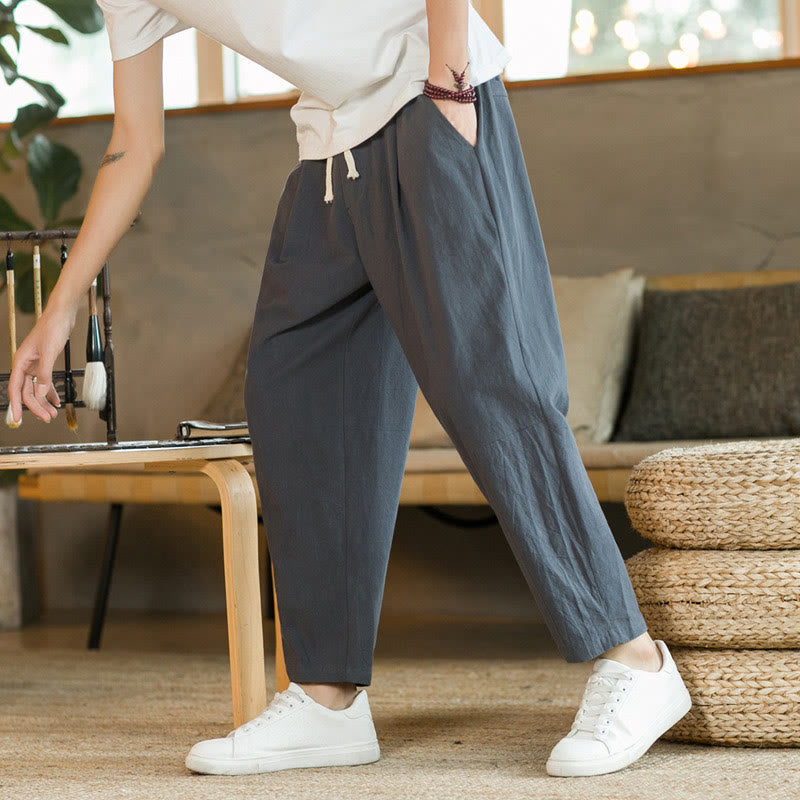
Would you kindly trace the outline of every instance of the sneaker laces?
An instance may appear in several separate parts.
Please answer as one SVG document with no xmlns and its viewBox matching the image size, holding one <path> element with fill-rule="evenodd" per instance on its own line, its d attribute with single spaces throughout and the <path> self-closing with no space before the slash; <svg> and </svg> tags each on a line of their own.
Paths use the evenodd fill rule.
<svg viewBox="0 0 800 800">
<path fill-rule="evenodd" d="M 598 733 L 602 736 L 606 730 L 606 726 L 611 724 L 612 715 L 616 713 L 616 708 L 622 701 L 622 696 L 629 691 L 628 684 L 634 679 L 630 673 L 619 671 L 594 672 L 589 678 L 578 710 L 572 727 L 578 737 L 583 738 L 592 738 Z M 588 736 L 579 737 L 582 732 Z"/>
<path fill-rule="evenodd" d="M 228 734 L 228 738 L 238 733 L 247 733 L 266 724 L 296 706 L 305 703 L 305 698 L 289 689 L 282 692 L 276 692 L 272 700 L 265 710 L 254 718 Z"/>
</svg>

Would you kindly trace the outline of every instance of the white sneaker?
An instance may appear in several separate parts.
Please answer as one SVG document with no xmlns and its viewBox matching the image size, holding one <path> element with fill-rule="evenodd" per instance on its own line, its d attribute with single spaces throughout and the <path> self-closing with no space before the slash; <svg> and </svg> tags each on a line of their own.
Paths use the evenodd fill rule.
<svg viewBox="0 0 800 800">
<path fill-rule="evenodd" d="M 664 659 L 659 672 L 635 669 L 608 658 L 598 658 L 587 683 L 581 703 L 569 733 L 554 746 L 546 763 L 546 771 L 553 776 L 583 776 L 603 774 L 624 768 L 642 756 L 657 739 L 685 715 L 691 707 L 691 698 L 664 640 L 654 640 Z"/>
<path fill-rule="evenodd" d="M 350 707 L 340 710 L 332 710 L 316 702 L 292 681 L 287 689 L 276 694 L 264 712 L 222 738 L 201 741 L 192 747 L 186 759 L 186 766 L 196 772 L 227 775 L 251 774 L 294 768 L 366 764 L 378 760 L 380 753 L 366 692 L 360 689 Z"/>
</svg>

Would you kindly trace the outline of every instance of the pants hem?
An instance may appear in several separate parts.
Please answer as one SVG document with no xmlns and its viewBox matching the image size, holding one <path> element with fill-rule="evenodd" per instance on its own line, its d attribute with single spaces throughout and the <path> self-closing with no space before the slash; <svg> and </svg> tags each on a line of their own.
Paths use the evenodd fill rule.
<svg viewBox="0 0 800 800">
<path fill-rule="evenodd" d="M 569 663 L 580 663 L 593 660 L 614 647 L 630 641 L 647 632 L 647 624 L 634 627 L 627 627 L 623 629 L 615 629 L 601 638 L 593 637 L 591 640 L 587 640 L 578 647 L 573 647 L 564 654 L 565 660 Z"/>
</svg>

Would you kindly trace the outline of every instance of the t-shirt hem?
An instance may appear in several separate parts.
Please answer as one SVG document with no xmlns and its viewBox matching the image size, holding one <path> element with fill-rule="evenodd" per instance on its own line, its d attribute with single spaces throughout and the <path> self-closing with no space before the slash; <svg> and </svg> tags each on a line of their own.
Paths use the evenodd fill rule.
<svg viewBox="0 0 800 800">
<path fill-rule="evenodd" d="M 117 61 L 137 55 L 146 50 L 159 41 L 170 35 L 189 29 L 191 26 L 180 22 L 176 23 L 168 19 L 165 24 L 156 28 L 147 35 L 128 43 L 125 45 L 116 45 L 110 46 L 112 54 L 112 61 Z"/>
<path fill-rule="evenodd" d="M 370 125 L 357 131 L 355 136 L 334 137 L 328 147 L 317 146 L 299 141 L 298 160 L 323 160 L 355 147 L 375 134 L 405 105 L 416 96 L 422 93 L 424 86 L 424 79 L 415 79 L 408 84 L 385 113 Z M 499 75 L 511 59 L 511 54 L 505 47 L 498 52 L 498 58 L 484 65 L 474 85 L 479 85 Z"/>
</svg>

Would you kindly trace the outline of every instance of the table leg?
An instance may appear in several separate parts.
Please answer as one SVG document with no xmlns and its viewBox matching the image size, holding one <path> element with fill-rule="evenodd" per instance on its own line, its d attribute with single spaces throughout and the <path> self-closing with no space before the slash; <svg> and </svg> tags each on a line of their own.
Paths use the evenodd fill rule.
<svg viewBox="0 0 800 800">
<path fill-rule="evenodd" d="M 246 468 L 236 459 L 209 460 L 201 470 L 214 480 L 220 494 L 223 528 L 223 548 L 234 721 L 235 728 L 258 715 L 266 706 L 266 689 L 261 602 L 259 580 L 257 505 L 252 479 Z"/>
</svg>

